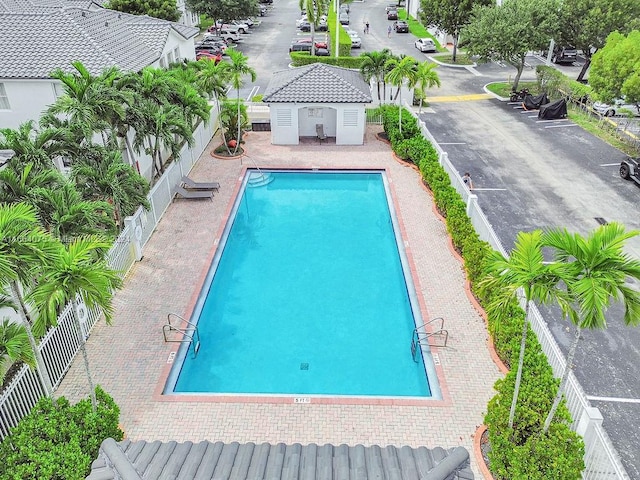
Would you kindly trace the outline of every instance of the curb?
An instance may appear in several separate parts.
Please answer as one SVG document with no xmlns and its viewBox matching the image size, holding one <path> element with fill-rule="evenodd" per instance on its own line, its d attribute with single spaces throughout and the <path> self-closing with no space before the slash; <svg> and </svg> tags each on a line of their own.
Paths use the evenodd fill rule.
<svg viewBox="0 0 640 480">
<path fill-rule="evenodd" d="M 494 480 L 493 476 L 487 467 L 484 460 L 481 449 L 480 442 L 483 434 L 488 428 L 484 425 L 480 425 L 477 429 L 473 436 L 473 449 L 477 464 L 480 471 L 485 480 Z"/>
<path fill-rule="evenodd" d="M 509 98 L 500 96 L 496 94 L 488 89 L 488 85 L 494 84 L 497 83 L 504 83 L 502 82 L 490 82 L 486 84 L 483 87 L 484 92 L 491 95 L 495 98 L 501 101 L 506 102 L 510 100 Z"/>
<path fill-rule="evenodd" d="M 474 63 L 466 65 L 461 65 L 446 63 L 437 60 L 436 58 L 437 54 L 432 56 L 427 56 L 428 59 L 439 65 L 451 68 L 465 69 L 470 67 L 473 68 L 477 67 L 477 63 L 474 62 Z"/>
<path fill-rule="evenodd" d="M 215 154 L 215 149 L 210 151 L 210 156 L 218 159 L 225 160 L 233 160 L 238 159 L 244 156 L 246 153 L 243 148 L 242 152 L 234 156 L 226 156 Z"/>
</svg>

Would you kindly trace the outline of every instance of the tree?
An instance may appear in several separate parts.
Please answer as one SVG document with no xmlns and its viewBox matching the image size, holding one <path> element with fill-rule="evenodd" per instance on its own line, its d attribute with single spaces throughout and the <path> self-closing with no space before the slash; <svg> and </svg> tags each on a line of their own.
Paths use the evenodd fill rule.
<svg viewBox="0 0 640 480">
<path fill-rule="evenodd" d="M 630 103 L 640 104 L 640 64 L 640 30 L 631 32 L 627 37 L 617 32 L 609 35 L 605 47 L 594 55 L 590 75 L 590 83 L 598 98 L 605 102 L 611 103 L 622 96 Z"/>
<path fill-rule="evenodd" d="M 66 181 L 58 170 L 51 168 L 41 170 L 37 170 L 32 163 L 22 166 L 11 159 L 7 166 L 0 171 L 0 202 L 9 203 L 16 203 L 25 202 L 37 208 L 38 194 L 41 189 L 56 189 Z"/>
<path fill-rule="evenodd" d="M 586 60 L 582 67 L 577 79 L 582 80 L 590 66 L 593 54 L 605 46 L 605 41 L 609 34 L 615 31 L 626 35 L 633 30 L 640 29 L 640 3 L 636 0 L 563 0 L 560 5 L 560 22 L 561 28 L 559 37 L 555 39 L 565 45 L 572 45 L 582 50 Z"/>
<path fill-rule="evenodd" d="M 259 13 L 257 0 L 223 0 L 219 1 L 201 0 L 186 0 L 186 5 L 190 10 L 199 14 L 203 14 L 214 20 L 228 21 L 257 15 Z"/>
<path fill-rule="evenodd" d="M 576 349 L 583 329 L 605 329 L 607 324 L 605 313 L 613 301 L 620 302 L 624 307 L 623 322 L 629 326 L 640 325 L 640 293 L 625 283 L 631 279 L 640 280 L 640 261 L 625 253 L 623 249 L 627 240 L 638 235 L 639 231 L 626 231 L 623 225 L 613 222 L 599 227 L 586 237 L 570 233 L 565 229 L 553 229 L 545 232 L 542 241 L 544 245 L 553 248 L 555 260 L 562 268 L 561 275 L 571 304 L 563 312 L 577 328 L 567 356 L 567 361 L 553 405 L 545 421 L 543 433 L 547 432 L 562 398 L 562 392 L 571 369 Z"/>
<path fill-rule="evenodd" d="M 438 66 L 437 64 L 426 61 L 418 64 L 417 70 L 415 75 L 414 86 L 421 92 L 419 109 L 419 113 L 421 113 L 424 98 L 426 94 L 426 90 L 434 86 L 440 87 L 441 85 L 440 78 L 435 70 Z"/>
<path fill-rule="evenodd" d="M 32 303 L 39 306 L 38 325 L 55 324 L 58 315 L 68 302 L 72 304 L 73 317 L 78 335 L 78 339 L 83 358 L 91 395 L 93 411 L 97 408 L 96 396 L 78 312 L 79 305 L 78 300 L 82 299 L 89 309 L 98 308 L 104 313 L 106 324 L 111 324 L 113 316 L 112 300 L 116 289 L 120 288 L 122 282 L 117 272 L 109 267 L 103 255 L 111 245 L 97 237 L 84 237 L 75 240 L 67 245 L 60 245 L 48 259 L 38 283 L 28 296 Z"/>
<path fill-rule="evenodd" d="M 471 22 L 464 30 L 464 40 L 467 45 L 469 54 L 480 56 L 482 60 L 497 61 L 504 61 L 515 67 L 517 71 L 512 88 L 517 89 L 520 78 L 525 65 L 526 52 L 545 49 L 558 30 L 558 5 L 557 0 L 505 0 L 501 6 L 477 7 L 473 9 Z"/>
<path fill-rule="evenodd" d="M 33 368 L 35 368 L 36 364 L 34 352 L 31 347 L 25 326 L 12 322 L 9 318 L 5 317 L 0 320 L 0 384 L 1 386 L 11 365 L 17 362 L 23 362 Z"/>
<path fill-rule="evenodd" d="M 237 109 L 237 131 L 236 144 L 233 153 L 235 155 L 239 147 L 241 140 L 241 117 L 242 119 L 240 108 L 240 88 L 244 85 L 244 76 L 249 76 L 252 82 L 256 80 L 257 76 L 255 70 L 249 66 L 246 56 L 233 48 L 228 48 L 226 52 L 229 56 L 230 62 L 228 69 L 231 86 L 236 89 L 238 102 Z"/>
<path fill-rule="evenodd" d="M 526 304 L 520 344 L 517 372 L 509 416 L 508 427 L 513 428 L 516 407 L 521 383 L 528 329 L 528 317 L 531 304 L 535 301 L 546 303 L 555 298 L 559 298 L 559 292 L 556 288 L 559 278 L 553 267 L 545 264 L 542 249 L 542 231 L 534 231 L 529 233 L 521 232 L 517 236 L 514 248 L 509 258 L 505 258 L 499 251 L 492 250 L 486 262 L 486 275 L 479 285 L 482 290 L 493 292 L 494 296 L 488 307 L 489 314 L 498 318 L 504 315 L 508 315 L 511 310 L 510 305 L 522 289 Z"/>
<path fill-rule="evenodd" d="M 23 289 L 28 291 L 33 285 L 33 280 L 39 273 L 43 265 L 61 245 L 39 227 L 34 207 L 23 203 L 11 205 L 0 204 L 0 288 L 9 287 L 28 337 L 31 348 L 36 357 L 37 372 L 47 393 L 51 394 L 53 390 L 45 365 L 36 343 L 34 329 L 43 333 L 52 324 L 48 323 L 38 325 L 32 320 L 31 311 L 38 308 L 32 304 L 30 309 L 22 293 Z"/>
<path fill-rule="evenodd" d="M 0 129 L 0 150 L 7 149 L 13 150 L 15 153 L 11 160 L 11 164 L 16 165 L 16 170 L 20 170 L 25 164 L 33 164 L 36 170 L 51 169 L 54 165 L 52 159 L 61 153 L 60 148 L 60 141 L 64 139 L 66 133 L 62 130 L 57 128 L 46 128 L 41 130 L 36 128 L 33 121 L 27 121 L 19 126 L 17 130 L 9 129 Z"/>
<path fill-rule="evenodd" d="M 110 0 L 105 7 L 114 10 L 135 15 L 146 15 L 152 17 L 166 20 L 176 22 L 180 19 L 181 13 L 177 7 L 176 0 L 145 0 L 143 3 L 135 0 Z"/>
<path fill-rule="evenodd" d="M 394 58 L 389 60 L 385 66 L 388 70 L 385 76 L 385 80 L 389 82 L 390 84 L 398 87 L 398 92 L 400 104 L 399 115 L 399 126 L 400 134 L 402 131 L 402 97 L 401 93 L 402 87 L 405 81 L 411 86 L 414 86 L 417 72 L 417 61 L 408 55 L 399 60 Z"/>
<path fill-rule="evenodd" d="M 380 51 L 367 52 L 361 55 L 363 59 L 360 69 L 365 81 L 369 83 L 372 79 L 376 82 L 377 90 L 377 97 L 380 102 L 386 98 L 386 91 L 385 76 L 387 71 L 386 69 L 386 65 L 391 56 L 391 51 L 386 48 Z M 382 83 L 383 87 L 382 96 L 380 87 Z"/>
<path fill-rule="evenodd" d="M 475 6 L 486 6 L 494 4 L 493 0 L 420 0 L 420 20 L 426 27 L 435 26 L 441 30 L 446 32 L 453 37 L 453 50 L 452 59 L 455 64 L 456 61 L 458 44 L 461 30 L 471 21 L 471 12 Z"/>
<path fill-rule="evenodd" d="M 310 25 L 311 41 L 312 50 L 311 51 L 311 56 L 315 55 L 315 29 L 319 23 L 320 17 L 327 11 L 327 4 L 326 0 L 299 0 L 299 7 L 301 11 L 306 13 L 308 21 Z"/>
</svg>

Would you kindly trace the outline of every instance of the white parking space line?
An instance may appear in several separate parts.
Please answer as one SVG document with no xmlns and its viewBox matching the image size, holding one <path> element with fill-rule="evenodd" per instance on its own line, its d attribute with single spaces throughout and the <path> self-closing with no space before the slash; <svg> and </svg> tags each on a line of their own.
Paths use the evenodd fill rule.
<svg viewBox="0 0 640 480">
<path fill-rule="evenodd" d="M 537 115 L 532 115 L 527 118 L 536 118 L 539 116 Z"/>
<path fill-rule="evenodd" d="M 572 127 L 579 126 L 576 124 L 565 124 L 561 125 L 552 125 L 546 126 L 543 128 L 559 128 Z"/>
<path fill-rule="evenodd" d="M 549 120 L 541 120 L 535 122 L 537 123 L 554 123 L 565 122 L 569 120 L 567 119 L 553 119 Z"/>
<path fill-rule="evenodd" d="M 601 167 L 615 166 L 619 166 L 620 164 L 620 162 L 616 162 L 618 163 L 614 163 L 600 164 Z"/>
<path fill-rule="evenodd" d="M 622 403 L 631 403 L 640 404 L 640 399 L 627 398 L 617 397 L 603 397 L 587 395 L 586 398 L 589 400 L 602 401 L 606 401 Z"/>
<path fill-rule="evenodd" d="M 508 189 L 502 188 L 475 188 L 471 191 L 473 192 L 480 191 L 505 191 Z"/>
<path fill-rule="evenodd" d="M 466 145 L 466 143 L 462 142 L 456 142 L 444 143 L 440 142 L 439 145 Z"/>
<path fill-rule="evenodd" d="M 476 76 L 483 76 L 483 74 L 477 71 L 475 68 L 471 66 L 468 66 L 464 68 Z"/>
</svg>

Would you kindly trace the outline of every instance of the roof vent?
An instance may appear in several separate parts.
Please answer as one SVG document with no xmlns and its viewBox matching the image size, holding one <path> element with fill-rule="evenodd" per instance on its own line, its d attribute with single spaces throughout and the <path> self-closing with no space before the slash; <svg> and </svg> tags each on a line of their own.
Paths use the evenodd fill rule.
<svg viewBox="0 0 640 480">
<path fill-rule="evenodd" d="M 105 22 L 105 27 L 108 27 L 109 25 L 109 24 L 106 20 Z"/>
<path fill-rule="evenodd" d="M 82 11 L 81 14 L 82 17 L 86 17 L 86 12 Z"/>
</svg>

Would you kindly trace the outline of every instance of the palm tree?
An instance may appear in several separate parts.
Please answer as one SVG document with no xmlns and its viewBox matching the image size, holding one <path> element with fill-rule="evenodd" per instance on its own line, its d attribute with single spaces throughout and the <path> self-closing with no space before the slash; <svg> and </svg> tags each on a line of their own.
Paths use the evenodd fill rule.
<svg viewBox="0 0 640 480">
<path fill-rule="evenodd" d="M 9 369 L 15 362 L 22 362 L 28 365 L 32 368 L 35 368 L 36 364 L 35 356 L 29 341 L 29 338 L 25 326 L 11 321 L 9 318 L 5 317 L 0 320 L 0 384 L 1 386 Z"/>
<path fill-rule="evenodd" d="M 226 51 L 230 58 L 229 77 L 232 87 L 236 89 L 238 102 L 237 115 L 238 121 L 236 143 L 233 153 L 235 155 L 239 147 L 241 140 L 241 128 L 240 95 L 240 88 L 244 85 L 243 78 L 244 76 L 249 75 L 252 82 L 256 80 L 257 75 L 254 69 L 248 65 L 246 56 L 233 48 L 230 48 Z"/>
<path fill-rule="evenodd" d="M 203 60 L 195 63 L 197 68 L 196 77 L 196 84 L 200 91 L 206 92 L 209 96 L 213 96 L 219 119 L 222 107 L 222 102 L 226 97 L 226 93 L 228 88 L 227 83 L 229 80 L 229 63 L 225 62 L 214 62 Z M 226 142 L 226 137 L 223 133 L 223 141 L 228 152 L 230 153 L 229 148 Z"/>
<path fill-rule="evenodd" d="M 54 323 L 59 313 L 67 303 L 71 303 L 73 308 L 73 316 L 84 361 L 92 402 L 93 411 L 95 412 L 97 405 L 94 386 L 78 313 L 79 304 L 77 300 L 82 299 L 89 309 L 100 308 L 104 314 L 106 323 L 111 324 L 113 316 L 112 300 L 116 289 L 120 288 L 122 282 L 117 272 L 109 267 L 102 253 L 110 247 L 110 243 L 95 237 L 82 237 L 67 245 L 60 245 L 48 260 L 39 283 L 27 296 L 34 304 L 41 306 L 37 325 L 44 325 Z"/>
<path fill-rule="evenodd" d="M 360 70 L 366 82 L 369 83 L 372 79 L 375 80 L 377 88 L 377 95 L 379 103 L 386 98 L 386 83 L 385 85 L 386 64 L 391 55 L 391 51 L 386 48 L 380 51 L 367 52 L 361 55 L 363 59 Z M 381 96 L 381 83 L 383 86 L 383 93 Z"/>
<path fill-rule="evenodd" d="M 481 291 L 495 295 L 488 307 L 488 313 L 499 318 L 510 313 L 510 305 L 522 289 L 526 301 L 525 314 L 523 324 L 515 386 L 510 411 L 508 424 L 509 428 L 513 428 L 515 413 L 521 381 L 528 328 L 528 316 L 532 302 L 537 301 L 545 303 L 558 298 L 560 293 L 556 288 L 558 277 L 554 266 L 545 264 L 542 249 L 542 232 L 537 230 L 532 232 L 519 232 L 514 247 L 509 258 L 505 258 L 500 252 L 493 250 L 487 259 L 485 276 L 479 284 Z"/>
<path fill-rule="evenodd" d="M 414 86 L 421 92 L 419 108 L 419 113 L 421 113 L 423 103 L 423 99 L 426 94 L 426 89 L 430 88 L 434 86 L 440 87 L 441 83 L 438 75 L 435 69 L 439 65 L 425 61 L 418 64 L 416 74 L 414 80 Z"/>
<path fill-rule="evenodd" d="M 417 69 L 417 61 L 408 55 L 398 60 L 394 59 L 387 60 L 385 67 L 389 69 L 385 77 L 385 80 L 398 87 L 398 92 L 400 101 L 399 110 L 399 129 L 401 134 L 402 128 L 402 97 L 401 92 L 403 84 L 407 81 L 409 85 L 415 84 L 415 81 Z"/>
<path fill-rule="evenodd" d="M 640 262 L 622 251 L 627 240 L 638 235 L 639 231 L 626 231 L 623 225 L 613 222 L 599 227 L 586 237 L 570 233 L 565 229 L 555 229 L 545 232 L 542 241 L 545 246 L 553 247 L 555 254 L 555 260 L 563 267 L 562 278 L 572 304 L 562 312 L 574 323 L 576 328 L 575 335 L 567 356 L 567 361 L 555 399 L 543 427 L 543 433 L 547 432 L 562 398 L 562 393 L 570 372 L 582 329 L 606 329 L 605 312 L 614 300 L 622 303 L 625 309 L 623 318 L 625 325 L 632 326 L 640 325 L 640 293 L 626 284 L 629 279 L 640 280 Z"/>
<path fill-rule="evenodd" d="M 299 7 L 301 11 L 306 12 L 307 18 L 310 25 L 311 41 L 312 48 L 311 55 L 315 55 L 315 29 L 322 15 L 326 10 L 327 6 L 326 0 L 299 0 Z"/>
<path fill-rule="evenodd" d="M 0 204 L 0 288 L 9 287 L 28 337 L 31 348 L 36 357 L 37 372 L 47 394 L 51 394 L 53 390 L 45 365 L 37 345 L 32 329 L 35 325 L 31 317 L 31 311 L 38 306 L 33 303 L 29 309 L 22 294 L 23 288 L 28 291 L 33 286 L 33 280 L 39 273 L 44 264 L 60 246 L 59 242 L 55 241 L 38 226 L 35 208 L 24 203 L 19 203 L 11 205 Z M 44 332 L 48 326 L 55 323 L 55 317 L 52 322 L 37 326 L 39 330 Z"/>
<path fill-rule="evenodd" d="M 20 125 L 17 130 L 9 129 L 0 129 L 0 150 L 9 149 L 14 151 L 15 153 L 10 162 L 15 165 L 17 170 L 28 164 L 33 164 L 36 170 L 46 170 L 54 167 L 53 158 L 60 154 L 60 142 L 66 133 L 62 130 L 57 128 L 47 128 L 40 130 L 35 127 L 33 121 L 29 121 Z"/>
<path fill-rule="evenodd" d="M 23 166 L 14 163 L 12 158 L 8 165 L 0 171 L 0 202 L 9 203 L 14 203 L 25 202 L 35 206 L 37 203 L 38 193 L 40 189 L 56 189 L 66 181 L 58 170 L 51 168 L 38 170 L 34 165 L 30 163 Z"/>
<path fill-rule="evenodd" d="M 120 152 L 96 147 L 96 159 L 90 158 L 83 158 L 73 164 L 71 171 L 71 176 L 85 199 L 106 201 L 113 205 L 115 219 L 121 230 L 124 225 L 124 218 L 133 214 L 141 204 L 146 209 L 150 208 L 147 196 L 150 188 L 149 183 L 130 166 L 123 162 Z"/>
<path fill-rule="evenodd" d="M 199 93 L 197 89 L 190 85 L 185 83 L 176 81 L 175 86 L 169 98 L 172 103 L 180 106 L 184 117 L 186 121 L 189 125 L 196 126 L 199 119 L 206 124 L 210 118 L 210 107 L 206 99 Z"/>
</svg>

